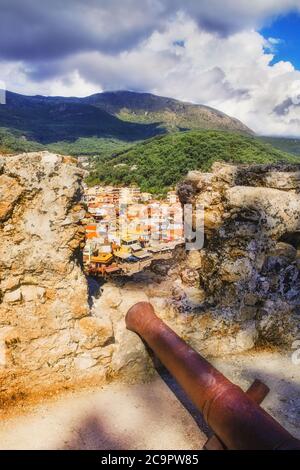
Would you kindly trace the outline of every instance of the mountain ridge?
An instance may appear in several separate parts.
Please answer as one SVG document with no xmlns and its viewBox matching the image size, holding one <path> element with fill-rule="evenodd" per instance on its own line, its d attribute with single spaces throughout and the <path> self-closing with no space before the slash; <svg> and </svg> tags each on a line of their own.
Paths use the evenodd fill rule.
<svg viewBox="0 0 300 470">
<path fill-rule="evenodd" d="M 101 109 L 76 100 L 57 97 L 43 97 L 39 95 L 32 97 L 6 92 L 6 104 L 0 106 L 0 127 L 22 131 L 24 132 L 25 136 L 40 143 L 52 143 L 62 140 L 73 141 L 81 137 L 113 137 L 124 140 L 131 141 L 139 140 L 152 137 L 163 132 L 154 124 L 145 124 L 125 122 Z"/>
<path fill-rule="evenodd" d="M 44 144 L 62 141 L 74 142 L 79 138 L 93 137 L 102 138 L 113 138 L 129 142 L 143 140 L 170 132 L 194 129 L 210 129 L 230 131 L 252 134 L 252 130 L 236 119 L 228 116 L 220 111 L 206 106 L 183 102 L 170 98 L 161 97 L 150 93 L 141 93 L 126 91 L 107 92 L 99 93 L 82 98 L 74 97 L 44 96 L 40 95 L 30 96 L 6 91 L 6 104 L 0 106 L 0 127 L 23 132 L 26 138 Z"/>
<path fill-rule="evenodd" d="M 186 124 L 181 115 L 187 114 L 190 120 L 190 124 L 189 128 L 184 128 L 181 130 L 196 129 L 205 129 L 208 123 L 207 120 L 212 115 L 218 122 L 218 130 L 235 130 L 251 134 L 255 134 L 247 126 L 237 119 L 224 113 L 217 109 L 201 104 L 192 103 L 168 97 L 142 92 L 137 93 L 132 91 L 120 90 L 115 91 L 108 91 L 101 93 L 97 93 L 84 98 L 85 101 L 122 118 L 130 120 L 139 119 L 135 122 L 155 122 L 160 117 L 155 114 L 164 111 L 172 114 L 172 116 L 166 116 L 165 124 L 170 124 L 180 129 L 180 123 Z M 203 117 L 202 126 L 196 125 L 195 120 L 198 111 L 198 118 Z M 133 111 L 129 112 L 128 107 L 128 103 Z M 146 105 L 148 109 L 145 109 Z"/>
</svg>

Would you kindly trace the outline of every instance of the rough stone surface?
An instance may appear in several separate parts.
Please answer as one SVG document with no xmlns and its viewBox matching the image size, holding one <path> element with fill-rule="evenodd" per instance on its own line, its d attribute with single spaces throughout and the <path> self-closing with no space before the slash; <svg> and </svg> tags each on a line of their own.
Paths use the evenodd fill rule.
<svg viewBox="0 0 300 470">
<path fill-rule="evenodd" d="M 210 175 L 193 171 L 179 187 L 178 192 L 182 203 L 189 202 L 204 204 L 205 211 L 210 214 L 208 222 L 204 216 L 205 232 L 205 243 L 203 249 L 197 252 L 190 252 L 185 264 L 196 269 L 199 276 L 199 287 L 203 293 L 203 303 L 199 305 L 199 317 L 201 307 L 204 312 L 211 311 L 211 316 L 223 322 L 223 344 L 225 348 L 229 337 L 231 342 L 230 351 L 245 350 L 256 344 L 271 344 L 279 346 L 291 346 L 292 342 L 300 333 L 299 313 L 300 309 L 300 285 L 299 262 L 300 232 L 300 165 L 257 165 L 236 167 L 232 165 L 216 163 Z"/>
<path fill-rule="evenodd" d="M 150 300 L 161 318 L 195 349 L 207 356 L 216 356 L 247 351 L 257 345 L 273 345 L 284 348 L 291 345 L 300 332 L 299 318 L 300 304 L 300 197 L 299 166 L 240 166 L 215 164 L 212 173 L 191 172 L 177 190 L 182 202 L 204 204 L 205 243 L 202 250 L 186 252 L 184 248 L 177 248 L 172 259 L 153 263 L 152 267 L 129 278 L 116 278 L 98 286 L 98 293 L 89 299 L 87 282 L 80 265 L 80 249 L 84 243 L 84 231 L 80 223 L 86 213 L 80 202 L 83 171 L 74 164 L 75 160 L 46 152 L 1 158 L 0 164 L 0 399 L 50 388 L 76 383 L 100 382 L 115 378 L 132 382 L 148 379 L 154 372 L 152 359 L 139 337 L 126 329 L 124 320 L 127 310 L 136 302 Z"/>
<path fill-rule="evenodd" d="M 81 378 L 81 374 L 97 365 L 99 373 L 105 374 L 105 368 L 97 358 L 91 357 L 88 350 L 105 344 L 113 334 L 111 324 L 92 317 L 88 306 L 87 283 L 77 259 L 85 232 L 79 223 L 85 214 L 85 208 L 80 205 L 83 171 L 77 167 L 72 159 L 45 152 L 6 157 L 1 158 L 0 191 L 0 353 L 0 398 L 10 397 L 60 383 L 64 384 Z"/>
</svg>

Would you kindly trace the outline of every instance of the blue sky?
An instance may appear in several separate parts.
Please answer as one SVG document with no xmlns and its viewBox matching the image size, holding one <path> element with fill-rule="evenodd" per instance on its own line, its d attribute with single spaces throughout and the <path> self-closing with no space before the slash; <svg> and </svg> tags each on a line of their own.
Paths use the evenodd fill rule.
<svg viewBox="0 0 300 470">
<path fill-rule="evenodd" d="M 262 35 L 267 38 L 271 37 L 282 40 L 276 46 L 276 51 L 273 63 L 275 63 L 281 60 L 285 61 L 289 61 L 300 71 L 300 14 L 296 13 L 290 13 L 290 14 L 279 17 L 270 25 L 260 30 Z"/>
</svg>

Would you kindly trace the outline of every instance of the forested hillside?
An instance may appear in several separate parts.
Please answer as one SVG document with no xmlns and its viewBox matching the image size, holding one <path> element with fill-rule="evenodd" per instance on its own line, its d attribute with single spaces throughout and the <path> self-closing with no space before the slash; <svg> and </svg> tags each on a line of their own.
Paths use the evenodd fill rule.
<svg viewBox="0 0 300 470">
<path fill-rule="evenodd" d="M 299 162 L 298 158 L 281 151 L 252 137 L 239 134 L 217 131 L 188 131 L 155 138 L 139 144 L 113 157 L 98 158 L 95 164 L 94 169 L 88 179 L 88 183 L 92 185 L 100 182 L 108 184 L 122 185 L 137 184 L 145 191 L 157 193 L 163 193 L 170 187 L 174 186 L 189 170 L 209 170 L 215 161 L 224 161 L 238 163 L 270 163 L 282 161 Z"/>
</svg>

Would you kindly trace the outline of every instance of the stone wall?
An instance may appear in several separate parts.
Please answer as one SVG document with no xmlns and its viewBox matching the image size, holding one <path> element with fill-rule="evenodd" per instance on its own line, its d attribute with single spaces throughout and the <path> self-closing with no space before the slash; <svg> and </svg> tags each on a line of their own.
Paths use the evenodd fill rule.
<svg viewBox="0 0 300 470">
<path fill-rule="evenodd" d="M 194 270 L 195 276 L 199 275 L 198 282 L 203 295 L 203 309 L 211 311 L 212 315 L 223 319 L 227 326 L 236 325 L 237 335 L 242 335 L 242 342 L 234 346 L 246 349 L 252 345 L 261 345 L 290 346 L 300 332 L 300 274 L 300 165 L 257 165 L 237 167 L 219 163 L 214 165 L 212 173 L 206 174 L 192 171 L 178 189 L 182 202 L 197 202 L 205 207 L 205 244 L 203 250 L 196 254 L 192 252 L 187 256 L 187 263 L 197 261 Z"/>
<path fill-rule="evenodd" d="M 92 376 L 101 379 L 105 378 L 108 349 L 105 345 L 112 339 L 111 323 L 92 318 L 88 305 L 87 284 L 78 260 L 81 246 L 84 239 L 84 231 L 79 221 L 85 216 L 85 210 L 80 203 L 83 172 L 73 159 L 45 152 L 0 157 L 0 346 L 0 398 L 9 398 L 44 388 L 50 388 L 59 384 L 65 385 L 77 380 L 87 380 Z"/>
</svg>

